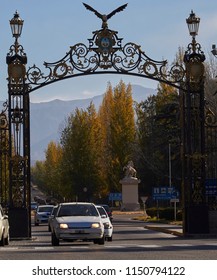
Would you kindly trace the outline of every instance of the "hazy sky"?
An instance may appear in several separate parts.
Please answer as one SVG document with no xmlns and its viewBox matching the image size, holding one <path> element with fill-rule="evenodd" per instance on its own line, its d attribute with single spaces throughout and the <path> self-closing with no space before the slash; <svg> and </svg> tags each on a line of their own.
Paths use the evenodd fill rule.
<svg viewBox="0 0 217 280">
<path fill-rule="evenodd" d="M 197 41 L 201 44 L 206 55 L 210 55 L 211 45 L 217 43 L 217 0 L 211 0 L 101 0 L 0 0 L 0 100 L 4 101 L 7 97 L 7 67 L 5 59 L 10 47 L 14 42 L 9 25 L 9 21 L 17 10 L 24 21 L 24 25 L 22 35 L 19 41 L 23 46 L 28 58 L 27 68 L 35 64 L 45 73 L 43 62 L 54 62 L 62 58 L 69 50 L 70 46 L 80 43 L 88 44 L 88 39 L 92 37 L 92 32 L 101 28 L 101 20 L 83 6 L 82 1 L 93 7 L 101 13 L 106 14 L 123 4 L 128 3 L 127 8 L 122 12 L 115 15 L 108 21 L 110 29 L 118 31 L 118 36 L 123 38 L 122 44 L 133 42 L 141 46 L 141 49 L 151 58 L 155 60 L 167 59 L 171 64 L 179 47 L 187 47 L 191 40 L 187 29 L 186 20 L 192 9 L 201 20 Z M 33 92 L 30 97 L 31 102 L 35 102 L 46 101 L 54 99 L 70 100 L 90 97 L 104 93 L 109 80 L 114 87 L 121 79 L 126 83 L 137 84 L 147 87 L 155 88 L 156 84 L 152 81 L 147 79 L 128 76 L 114 75 L 92 75 L 88 77 L 78 77 L 55 83 Z"/>
</svg>

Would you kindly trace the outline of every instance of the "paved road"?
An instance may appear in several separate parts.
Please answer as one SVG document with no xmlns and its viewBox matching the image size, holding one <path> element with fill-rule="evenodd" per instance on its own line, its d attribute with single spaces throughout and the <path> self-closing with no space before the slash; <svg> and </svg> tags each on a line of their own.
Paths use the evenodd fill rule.
<svg viewBox="0 0 217 280">
<path fill-rule="evenodd" d="M 50 234 L 47 230 L 47 226 L 44 225 L 36 227 L 32 226 L 32 240 L 17 240 L 11 241 L 9 246 L 0 247 L 0 260 L 16 260 L 20 259 L 37 260 L 73 260 L 92 260 L 96 259 L 101 260 L 131 260 L 141 260 L 145 259 L 154 260 L 165 260 L 208 259 L 217 260 L 217 239 L 185 239 L 179 236 L 152 230 L 144 228 L 146 223 L 132 220 L 130 215 L 116 215 L 114 221 L 114 234 L 112 242 L 106 242 L 104 246 L 95 244 L 88 242 L 76 242 L 68 243 L 62 242 L 59 246 L 55 247 L 51 245 L 51 241 Z"/>
</svg>

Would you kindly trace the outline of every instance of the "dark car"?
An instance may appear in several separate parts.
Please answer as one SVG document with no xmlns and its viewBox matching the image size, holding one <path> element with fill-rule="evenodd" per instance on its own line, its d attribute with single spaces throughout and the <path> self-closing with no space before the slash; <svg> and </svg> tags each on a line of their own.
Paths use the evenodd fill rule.
<svg viewBox="0 0 217 280">
<path fill-rule="evenodd" d="M 109 217 L 111 222 L 112 222 L 113 218 L 112 211 L 110 207 L 106 204 L 97 204 L 103 207 L 106 211 Z"/>
</svg>

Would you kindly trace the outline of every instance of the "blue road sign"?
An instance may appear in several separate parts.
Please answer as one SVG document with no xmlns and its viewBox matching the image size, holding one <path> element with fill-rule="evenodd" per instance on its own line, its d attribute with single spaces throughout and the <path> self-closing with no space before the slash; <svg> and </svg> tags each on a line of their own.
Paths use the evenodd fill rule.
<svg viewBox="0 0 217 280">
<path fill-rule="evenodd" d="M 109 196 L 109 200 L 112 201 L 122 201 L 122 193 L 110 193 Z"/>
<path fill-rule="evenodd" d="M 211 196 L 215 195 L 213 196 L 217 195 L 217 178 L 209 178 L 211 179 L 206 179 L 205 184 L 205 193 L 207 196 Z"/>
<path fill-rule="evenodd" d="M 159 187 L 154 187 L 152 191 L 152 196 L 154 200 L 167 200 L 179 198 L 179 192 L 174 188 L 176 187 L 170 186 L 172 187 L 165 186 L 161 186 Z"/>
</svg>

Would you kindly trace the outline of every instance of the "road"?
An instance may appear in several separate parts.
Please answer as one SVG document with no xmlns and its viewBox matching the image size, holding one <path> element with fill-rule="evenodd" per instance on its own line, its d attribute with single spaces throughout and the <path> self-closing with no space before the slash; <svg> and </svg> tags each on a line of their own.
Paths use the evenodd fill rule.
<svg viewBox="0 0 217 280">
<path fill-rule="evenodd" d="M 133 220 L 131 215 L 116 215 L 114 218 L 114 233 L 112 242 L 106 242 L 105 245 L 97 245 L 90 242 L 61 242 L 59 246 L 55 247 L 51 245 L 51 238 L 46 225 L 41 225 L 36 228 L 33 224 L 32 231 L 32 240 L 12 240 L 9 246 L 0 247 L 0 259 L 3 260 L 145 260 L 203 260 L 208 259 L 213 260 L 217 260 L 217 239 L 188 239 L 170 234 L 155 231 L 145 228 L 145 223 Z"/>
</svg>

